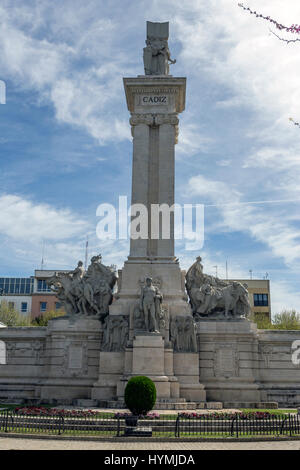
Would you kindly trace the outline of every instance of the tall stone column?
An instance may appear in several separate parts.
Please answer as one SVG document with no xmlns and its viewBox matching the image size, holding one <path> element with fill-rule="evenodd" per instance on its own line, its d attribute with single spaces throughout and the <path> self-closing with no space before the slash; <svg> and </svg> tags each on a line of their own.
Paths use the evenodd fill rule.
<svg viewBox="0 0 300 470">
<path fill-rule="evenodd" d="M 147 210 L 147 228 L 143 227 L 141 237 L 130 238 L 130 253 L 122 271 L 122 278 L 116 300 L 110 307 L 110 314 L 131 314 L 130 307 L 139 294 L 142 280 L 149 276 L 159 283 L 166 303 L 170 308 L 170 313 L 190 313 L 190 308 L 185 294 L 181 271 L 174 253 L 174 221 L 175 163 L 175 146 L 177 142 L 179 115 L 185 108 L 186 79 L 166 75 L 162 76 L 149 75 L 133 78 L 124 78 L 124 86 L 126 95 L 127 105 L 131 115 L 130 120 L 133 139 L 132 184 L 131 205 L 142 204 Z M 139 213 L 132 213 L 132 220 L 139 216 Z"/>
<path fill-rule="evenodd" d="M 162 260 L 174 262 L 174 215 L 172 211 L 174 202 L 175 154 L 175 147 L 178 131 L 178 113 L 184 110 L 185 92 L 185 79 L 169 77 L 162 78 L 146 77 L 140 77 L 136 79 L 124 79 L 124 83 L 128 107 L 131 113 L 130 123 L 132 127 L 133 143 L 132 200 L 132 204 L 144 204 L 148 212 L 148 239 L 131 239 L 129 259 L 140 258 Z M 159 212 L 160 205 L 167 205 L 164 209 L 168 215 L 167 206 L 170 212 L 169 237 L 167 232 L 162 234 L 162 217 Z M 157 220 L 161 221 L 157 228 Z"/>
<path fill-rule="evenodd" d="M 130 120 L 133 141 L 132 182 L 131 205 L 142 204 L 147 210 L 147 215 L 148 226 L 138 229 L 143 232 L 140 237 L 130 238 L 130 253 L 122 271 L 122 277 L 116 300 L 110 307 L 110 314 L 130 314 L 134 304 L 139 296 L 141 284 L 146 277 L 150 276 L 160 287 L 171 314 L 182 313 L 190 313 L 190 309 L 185 292 L 183 278 L 178 261 L 174 253 L 174 233 L 175 147 L 177 140 L 179 119 L 178 115 L 185 109 L 185 101 L 186 79 L 166 75 L 162 76 L 147 75 L 134 78 L 123 78 L 128 109 L 131 115 Z M 132 214 L 132 220 L 139 216 L 138 212 Z M 163 219 L 161 211 L 165 211 Z"/>
</svg>

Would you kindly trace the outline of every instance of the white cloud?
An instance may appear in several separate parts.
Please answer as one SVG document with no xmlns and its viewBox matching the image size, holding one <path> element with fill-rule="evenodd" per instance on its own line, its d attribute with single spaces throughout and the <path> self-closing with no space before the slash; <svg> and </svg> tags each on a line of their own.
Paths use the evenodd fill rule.
<svg viewBox="0 0 300 470">
<path fill-rule="evenodd" d="M 188 183 L 187 194 L 197 195 L 207 199 L 207 198 L 214 203 L 233 203 L 238 202 L 241 195 L 241 193 L 228 185 L 228 184 L 221 181 L 211 180 L 206 178 L 202 175 L 196 175 L 198 176 L 191 177 Z"/>
<path fill-rule="evenodd" d="M 112 20 L 81 16 L 72 14 L 74 4 L 65 4 L 63 10 L 60 6 L 52 10 L 50 16 L 54 21 L 48 25 L 49 3 L 44 1 L 40 3 L 40 8 L 36 5 L 31 8 L 18 6 L 0 9 L 2 20 L 0 28 L 0 40 L 2 47 L 0 62 L 2 73 L 2 79 L 11 79 L 22 89 L 38 91 L 38 102 L 51 102 L 54 107 L 57 120 L 63 123 L 78 126 L 85 130 L 101 144 L 114 140 L 117 141 L 131 138 L 127 115 L 116 111 L 120 106 L 120 95 L 122 91 L 122 73 L 127 56 L 114 50 L 112 42 L 117 35 L 117 25 Z M 34 11 L 38 14 L 38 24 L 35 29 L 29 28 L 30 20 L 34 20 Z M 44 38 L 35 33 L 39 28 L 43 30 Z M 86 62 L 84 66 L 79 65 L 81 61 Z M 72 31 L 72 36 L 66 33 Z M 90 1 L 89 11 L 92 5 Z"/>
<path fill-rule="evenodd" d="M 300 262 L 299 230 L 285 218 L 284 213 L 272 212 L 269 207 L 266 210 L 264 206 L 252 206 L 242 202 L 241 197 L 241 193 L 224 182 L 207 179 L 201 175 L 191 177 L 188 183 L 187 194 L 196 195 L 209 200 L 211 204 L 219 205 L 219 212 L 223 220 L 221 220 L 225 230 L 238 231 L 245 232 L 251 235 L 254 239 L 267 245 L 275 257 L 284 259 L 285 263 L 288 265 L 296 261 Z M 223 231 L 220 225 L 219 231 Z"/>
<path fill-rule="evenodd" d="M 61 240 L 82 234 L 89 227 L 88 223 L 73 213 L 68 209 L 56 209 L 46 204 L 36 204 L 19 196 L 7 194 L 0 196 L 0 234 L 14 240 L 32 243 L 42 239 L 57 240 Z"/>
<path fill-rule="evenodd" d="M 296 149 L 295 147 L 291 149 L 283 147 L 263 147 L 257 150 L 254 154 L 250 154 L 247 158 L 243 165 L 243 168 L 259 167 L 266 168 L 270 168 L 276 170 L 289 170 L 300 166 L 300 146 Z"/>
<path fill-rule="evenodd" d="M 92 255 L 101 252 L 105 263 L 109 265 L 114 263 L 121 267 L 128 254 L 129 241 L 109 240 L 99 240 L 96 236 L 96 221 L 92 222 L 84 219 L 69 209 L 58 209 L 46 204 L 38 204 L 18 196 L 9 194 L 0 196 L 0 226 L 1 266 L 16 264 L 19 270 L 23 268 L 29 271 L 40 267 L 43 252 L 44 268 L 49 269 L 69 269 L 80 259 L 84 259 L 86 238 L 87 234 L 89 238 L 89 260 Z"/>
<path fill-rule="evenodd" d="M 225 160 L 219 160 L 215 163 L 219 166 L 224 166 L 222 167 L 229 166 L 230 166 L 232 162 L 233 161 L 229 160 L 223 159 Z"/>
<path fill-rule="evenodd" d="M 270 283 L 272 310 L 272 316 L 279 313 L 283 310 L 295 310 L 300 313 L 300 294 L 299 290 L 295 291 L 289 283 L 285 281 L 273 281 Z"/>
<path fill-rule="evenodd" d="M 180 125 L 178 140 L 178 143 L 176 147 L 176 156 L 182 158 L 187 156 L 191 156 L 199 152 L 207 152 L 213 143 L 213 139 L 205 135 L 198 123 L 186 123 L 184 120 Z"/>
</svg>

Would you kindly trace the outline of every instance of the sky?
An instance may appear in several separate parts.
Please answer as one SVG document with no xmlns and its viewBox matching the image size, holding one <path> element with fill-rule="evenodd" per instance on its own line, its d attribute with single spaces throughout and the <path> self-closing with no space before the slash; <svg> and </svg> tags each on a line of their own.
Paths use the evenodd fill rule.
<svg viewBox="0 0 300 470">
<path fill-rule="evenodd" d="M 244 11 L 233 0 L 108 0 L 66 0 L 62 2 L 46 0 L 2 0 L 0 7 L 0 78 L 6 84 L 6 104 L 0 104 L 0 276 L 28 276 L 41 267 L 42 256 L 45 269 L 72 269 L 85 255 L 85 242 L 89 238 L 89 257 L 100 252 L 106 265 L 114 264 L 121 268 L 129 253 L 129 240 L 99 240 L 96 235 L 98 205 L 102 203 L 117 205 L 120 194 L 130 199 L 131 184 L 132 140 L 122 78 L 144 74 L 142 54 L 146 36 L 146 21 L 170 22 L 170 53 L 177 61 L 171 68 L 172 76 L 187 77 L 186 109 L 180 116 L 179 140 L 176 149 L 175 200 L 181 204 L 205 204 L 204 246 L 199 250 L 186 250 L 184 241 L 176 240 L 176 254 L 183 269 L 187 269 L 200 253 L 206 273 L 224 276 L 227 261 L 229 278 L 249 279 L 251 269 L 253 278 L 270 278 L 272 314 L 292 308 L 300 311 L 300 157 L 300 130 L 289 118 L 300 121 L 299 99 L 300 43 L 285 43 L 272 35 L 270 24 Z M 249 0 L 245 5 L 288 26 L 300 22 L 300 4 L 294 0 Z"/>
</svg>

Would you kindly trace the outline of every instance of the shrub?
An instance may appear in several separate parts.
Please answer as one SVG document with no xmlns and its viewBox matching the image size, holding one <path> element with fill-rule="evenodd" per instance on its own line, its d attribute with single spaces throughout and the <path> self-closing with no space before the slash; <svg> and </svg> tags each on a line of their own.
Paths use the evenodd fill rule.
<svg viewBox="0 0 300 470">
<path fill-rule="evenodd" d="M 277 329 L 292 330 L 296 330 L 300 329 L 300 314 L 295 311 L 296 310 L 283 310 L 281 313 L 275 314 L 273 323 L 275 328 Z"/>
<path fill-rule="evenodd" d="M 258 329 L 274 329 L 274 325 L 271 322 L 269 318 L 266 314 L 262 313 L 255 313 L 257 314 L 252 313 L 249 317 L 250 321 L 256 323 Z"/>
<path fill-rule="evenodd" d="M 47 326 L 49 321 L 54 318 L 55 318 L 66 315 L 64 310 L 51 310 L 47 312 L 34 318 L 31 323 L 32 326 Z"/>
<path fill-rule="evenodd" d="M 20 313 L 8 304 L 8 302 L 4 300 L 2 300 L 0 304 L 0 322 L 4 324 L 8 327 L 30 326 L 30 319 L 29 315 L 24 315 Z"/>
<path fill-rule="evenodd" d="M 284 310 L 280 313 L 275 314 L 272 323 L 267 316 L 263 313 L 259 314 L 255 314 L 250 315 L 249 319 L 257 324 L 258 329 L 296 330 L 300 330 L 300 314 L 293 310 Z"/>
<path fill-rule="evenodd" d="M 148 411 L 152 410 L 156 401 L 156 390 L 155 385 L 153 381 L 147 377 L 143 376 L 137 376 L 131 378 L 128 382 L 125 389 L 125 401 L 126 405 L 133 415 L 146 415 Z"/>
</svg>

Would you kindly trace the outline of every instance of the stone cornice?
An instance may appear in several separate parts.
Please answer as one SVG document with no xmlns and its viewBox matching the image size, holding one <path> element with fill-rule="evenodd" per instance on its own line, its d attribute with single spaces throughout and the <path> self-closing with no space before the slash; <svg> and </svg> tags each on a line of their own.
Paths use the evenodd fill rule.
<svg viewBox="0 0 300 470">
<path fill-rule="evenodd" d="M 128 109 L 132 114 L 135 110 L 135 96 L 140 94 L 151 93 L 163 93 L 175 97 L 175 111 L 180 114 L 185 108 L 186 78 L 184 77 L 160 76 L 162 77 L 148 76 L 140 76 L 135 78 L 123 78 L 124 85 Z"/>
</svg>

